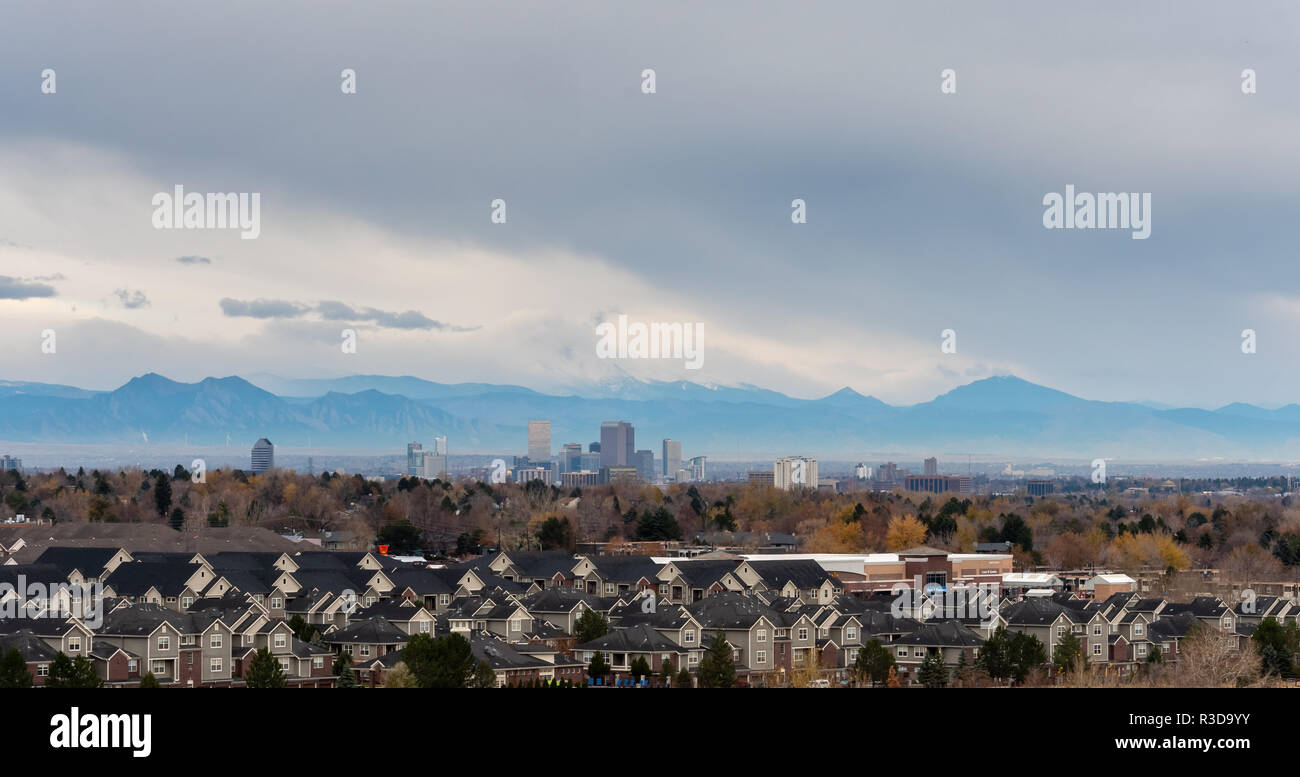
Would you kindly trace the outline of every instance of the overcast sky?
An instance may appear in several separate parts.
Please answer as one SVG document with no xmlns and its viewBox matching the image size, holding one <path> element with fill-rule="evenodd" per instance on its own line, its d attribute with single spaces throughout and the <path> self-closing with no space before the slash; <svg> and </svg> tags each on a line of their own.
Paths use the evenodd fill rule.
<svg viewBox="0 0 1300 777">
<path fill-rule="evenodd" d="M 110 388 L 148 370 L 183 380 L 267 371 L 296 378 L 372 373 L 415 375 L 433 380 L 511 382 L 553 392 L 619 374 L 726 384 L 751 383 L 810 398 L 847 386 L 895 403 L 920 401 L 981 376 L 1010 373 L 1088 398 L 1215 406 L 1235 400 L 1275 405 L 1300 399 L 1300 282 L 1295 261 L 1300 185 L 1300 59 L 1295 56 L 1300 9 L 1292 3 L 974 3 L 766 2 L 336 3 L 290 2 L 22 4 L 6 11 L 0 82 L 0 378 Z M 634 320 L 704 323 L 704 364 L 596 359 L 594 325 L 622 312 Z M 1151 192 L 1151 237 L 1134 241 L 1127 230 L 1045 230 L 1043 196 L 1070 185 L 1087 192 Z M 154 230 L 152 196 L 179 185 L 191 192 L 260 192 L 261 236 L 243 241 L 236 230 Z M 341 353 L 340 330 L 358 331 L 357 353 Z M 807 201 L 807 224 L 791 223 L 792 199 Z M 1241 331 L 1257 330 L 1257 354 L 1242 354 Z M 956 330 L 956 354 L 940 353 L 941 330 Z M 507 201 L 507 224 L 490 223 L 494 198 Z M 956 70 L 956 94 L 940 93 L 942 69 Z M 357 71 L 357 94 L 341 92 L 342 69 Z M 1244 68 L 1257 71 L 1258 93 L 1242 94 Z M 57 353 L 41 354 L 43 329 L 56 330 Z M 656 94 L 641 92 L 643 69 L 656 70 Z M 55 69 L 57 92 L 41 93 L 44 69 Z"/>
</svg>

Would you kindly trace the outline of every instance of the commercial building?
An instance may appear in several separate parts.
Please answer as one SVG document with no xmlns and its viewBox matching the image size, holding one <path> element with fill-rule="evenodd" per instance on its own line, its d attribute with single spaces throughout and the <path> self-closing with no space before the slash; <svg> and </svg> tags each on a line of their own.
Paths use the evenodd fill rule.
<svg viewBox="0 0 1300 777">
<path fill-rule="evenodd" d="M 0 456 L 0 471 L 22 471 L 22 460 L 8 455 Z"/>
<path fill-rule="evenodd" d="M 260 438 L 253 446 L 251 452 L 251 472 L 255 474 L 260 474 L 274 467 L 274 446 L 267 438 Z"/>
<path fill-rule="evenodd" d="M 639 477 L 644 480 L 652 482 L 655 478 L 655 471 L 653 451 L 646 449 L 635 451 L 633 458 L 632 464 L 635 468 Z"/>
<path fill-rule="evenodd" d="M 544 464 L 550 460 L 551 452 L 551 422 L 547 420 L 530 420 L 528 424 L 528 458 L 534 462 Z"/>
<path fill-rule="evenodd" d="M 817 488 L 819 481 L 817 460 L 809 457 L 797 456 L 778 459 L 774 462 L 773 475 L 773 487 L 784 490 L 790 490 L 797 487 Z"/>
<path fill-rule="evenodd" d="M 624 467 L 633 466 L 633 458 L 635 450 L 634 437 L 634 428 L 630 423 L 622 421 L 608 421 L 601 424 L 601 437 L 599 446 L 600 462 L 601 467 Z"/>
<path fill-rule="evenodd" d="M 567 443 L 562 448 L 560 455 L 559 468 L 561 473 L 578 471 L 581 467 L 582 447 L 580 443 Z"/>
<path fill-rule="evenodd" d="M 1049 479 L 1029 479 L 1027 483 L 1027 491 L 1030 496 L 1039 497 L 1045 496 L 1053 493 L 1055 489 L 1055 482 Z"/>
<path fill-rule="evenodd" d="M 965 494 L 972 493 L 972 478 L 968 475 L 906 475 L 904 479 L 904 487 L 906 491 L 936 493 L 960 493 Z"/>
<path fill-rule="evenodd" d="M 549 486 L 553 481 L 553 472 L 551 468 L 547 467 L 527 467 L 515 470 L 515 481 L 519 483 L 526 483 L 532 481 L 541 481 Z"/>
<path fill-rule="evenodd" d="M 666 477 L 675 477 L 678 470 L 682 469 L 681 463 L 682 459 L 681 446 L 681 442 L 676 440 L 668 439 L 662 440 L 662 474 Z"/>
<path fill-rule="evenodd" d="M 689 460 L 690 467 L 689 469 L 691 480 L 698 482 L 704 481 L 706 477 L 705 471 L 705 467 L 707 456 L 697 456 Z"/>
<path fill-rule="evenodd" d="M 593 471 L 572 471 L 561 474 L 561 484 L 566 489 L 579 488 L 591 486 L 595 486 L 600 484 L 600 473 Z"/>
</svg>

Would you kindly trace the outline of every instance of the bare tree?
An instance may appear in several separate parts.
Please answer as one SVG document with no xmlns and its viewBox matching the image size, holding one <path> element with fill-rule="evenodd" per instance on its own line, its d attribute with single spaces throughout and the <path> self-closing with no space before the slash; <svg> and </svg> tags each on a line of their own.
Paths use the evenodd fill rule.
<svg viewBox="0 0 1300 777">
<path fill-rule="evenodd" d="M 1260 684 L 1261 659 L 1252 641 L 1240 639 L 1235 635 L 1205 626 L 1197 626 L 1182 643 L 1176 670 L 1167 674 L 1169 684 L 1180 687 L 1234 687 Z"/>
</svg>

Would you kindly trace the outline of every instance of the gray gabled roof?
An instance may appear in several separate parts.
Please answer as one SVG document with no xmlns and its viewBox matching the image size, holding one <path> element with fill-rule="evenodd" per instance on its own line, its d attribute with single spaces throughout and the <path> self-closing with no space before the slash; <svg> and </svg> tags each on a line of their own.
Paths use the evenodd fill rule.
<svg viewBox="0 0 1300 777">
<path fill-rule="evenodd" d="M 372 618 L 356 621 L 341 629 L 335 630 L 323 636 L 323 641 L 329 644 L 344 644 L 348 643 L 369 644 L 388 644 L 407 643 L 411 637 L 385 618 L 376 616 Z"/>
<path fill-rule="evenodd" d="M 672 652 L 682 652 L 683 648 L 665 637 L 648 624 L 641 624 L 628 628 L 615 628 L 603 636 L 577 646 L 576 650 L 611 652 L 644 652 L 649 653 Z"/>
</svg>

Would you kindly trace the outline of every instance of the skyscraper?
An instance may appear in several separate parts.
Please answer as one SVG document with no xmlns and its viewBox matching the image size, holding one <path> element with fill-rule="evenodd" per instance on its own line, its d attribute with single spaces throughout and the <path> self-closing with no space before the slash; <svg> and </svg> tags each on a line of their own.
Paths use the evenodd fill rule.
<svg viewBox="0 0 1300 777">
<path fill-rule="evenodd" d="M 417 442 L 410 442 L 407 447 L 407 463 L 406 474 L 413 476 L 422 476 L 423 472 L 423 454 L 422 444 Z"/>
<path fill-rule="evenodd" d="M 924 465 L 924 476 L 933 476 L 937 475 L 937 458 L 933 457 L 924 459 L 923 467 Z"/>
<path fill-rule="evenodd" d="M 816 459 L 800 456 L 778 459 L 774 462 L 773 477 L 773 484 L 777 489 L 790 490 L 794 488 L 804 487 L 816 489 L 818 482 L 818 464 Z"/>
<path fill-rule="evenodd" d="M 567 443 L 562 448 L 560 455 L 560 472 L 575 472 L 579 470 L 579 465 L 582 454 L 582 446 L 578 443 Z"/>
<path fill-rule="evenodd" d="M 608 421 L 601 424 L 600 457 L 601 467 L 620 467 L 633 466 L 634 450 L 634 428 L 630 423 L 622 421 Z"/>
<path fill-rule="evenodd" d="M 545 465 L 550 460 L 551 452 L 550 430 L 550 420 L 533 420 L 528 422 L 528 457 L 532 462 Z"/>
<path fill-rule="evenodd" d="M 662 442 L 662 474 L 666 477 L 676 477 L 677 470 L 681 469 L 681 442 L 665 438 Z"/>
<path fill-rule="evenodd" d="M 642 449 L 634 452 L 632 464 L 636 468 L 638 477 L 648 481 L 653 481 L 655 473 L 653 451 L 649 449 Z"/>
<path fill-rule="evenodd" d="M 251 471 L 255 474 L 260 474 L 274 467 L 274 446 L 267 438 L 261 438 L 253 445 L 251 453 Z"/>
</svg>

